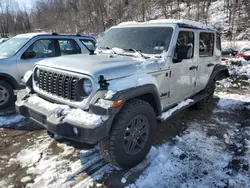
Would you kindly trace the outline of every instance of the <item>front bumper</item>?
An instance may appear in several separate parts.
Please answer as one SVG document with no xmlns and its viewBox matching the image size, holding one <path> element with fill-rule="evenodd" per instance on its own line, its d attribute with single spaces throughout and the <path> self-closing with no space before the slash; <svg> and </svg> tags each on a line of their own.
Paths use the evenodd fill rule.
<svg viewBox="0 0 250 188">
<path fill-rule="evenodd" d="M 52 112 L 45 108 L 38 105 L 35 105 L 27 101 L 31 96 L 26 90 L 22 90 L 22 91 L 18 93 L 18 99 L 15 105 L 16 107 L 16 111 L 22 115 L 31 119 L 35 123 L 45 128 L 49 131 L 53 133 L 69 139 L 84 143 L 95 144 L 107 136 L 113 119 L 113 115 L 100 115 L 101 123 L 97 125 L 90 126 L 89 124 L 87 125 L 77 122 L 65 120 L 65 115 L 61 115 L 60 113 Z M 73 129 L 73 128 L 77 130 L 77 134 Z M 50 103 L 47 100 L 46 103 Z M 92 113 L 87 112 L 90 114 Z"/>
</svg>

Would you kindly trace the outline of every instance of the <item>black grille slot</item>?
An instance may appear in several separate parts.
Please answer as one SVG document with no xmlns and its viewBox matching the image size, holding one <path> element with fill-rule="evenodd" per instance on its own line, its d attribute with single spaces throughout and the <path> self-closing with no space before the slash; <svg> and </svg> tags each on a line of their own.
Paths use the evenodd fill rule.
<svg viewBox="0 0 250 188">
<path fill-rule="evenodd" d="M 39 76 L 38 83 L 39 89 L 66 99 L 77 101 L 76 85 L 79 79 L 79 78 L 50 71 L 39 69 Z"/>
</svg>

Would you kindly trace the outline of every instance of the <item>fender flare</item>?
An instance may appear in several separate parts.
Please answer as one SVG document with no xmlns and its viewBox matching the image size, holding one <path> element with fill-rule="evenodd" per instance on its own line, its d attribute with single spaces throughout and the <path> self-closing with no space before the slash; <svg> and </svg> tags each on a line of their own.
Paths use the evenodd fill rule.
<svg viewBox="0 0 250 188">
<path fill-rule="evenodd" d="M 122 100 L 125 102 L 123 104 L 128 101 L 135 98 L 144 100 L 149 103 L 153 107 L 156 114 L 156 115 L 160 115 L 162 114 L 162 110 L 160 97 L 159 95 L 158 88 L 153 84 L 147 84 L 145 85 L 144 85 L 116 92 L 111 99 L 111 100 L 115 101 Z M 122 107 L 123 106 L 119 107 L 122 108 Z"/>
<path fill-rule="evenodd" d="M 218 81 L 226 78 L 230 76 L 228 69 L 225 65 L 223 65 L 217 64 L 214 68 L 212 73 L 210 77 L 206 87 L 212 82 L 214 81 Z"/>
</svg>

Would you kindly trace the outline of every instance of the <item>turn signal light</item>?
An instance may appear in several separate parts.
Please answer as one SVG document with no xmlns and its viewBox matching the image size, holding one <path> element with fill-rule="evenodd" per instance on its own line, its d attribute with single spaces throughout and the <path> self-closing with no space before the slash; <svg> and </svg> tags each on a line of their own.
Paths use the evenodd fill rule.
<svg viewBox="0 0 250 188">
<path fill-rule="evenodd" d="M 112 105 L 113 108 L 119 107 L 123 104 L 123 100 L 117 100 L 119 101 L 114 101 Z"/>
</svg>

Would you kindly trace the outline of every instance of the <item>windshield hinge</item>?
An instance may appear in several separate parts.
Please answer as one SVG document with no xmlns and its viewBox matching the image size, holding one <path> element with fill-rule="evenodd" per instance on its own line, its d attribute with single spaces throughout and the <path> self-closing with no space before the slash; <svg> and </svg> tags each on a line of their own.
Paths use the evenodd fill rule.
<svg viewBox="0 0 250 188">
<path fill-rule="evenodd" d="M 99 77 L 99 82 L 98 83 L 100 84 L 100 88 L 106 90 L 108 88 L 109 84 L 108 82 L 107 84 L 107 80 L 103 77 L 105 76 L 101 75 Z"/>
</svg>

